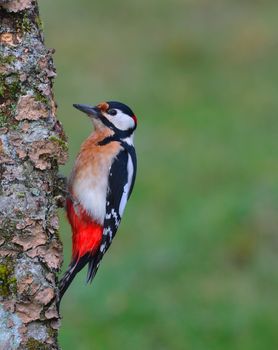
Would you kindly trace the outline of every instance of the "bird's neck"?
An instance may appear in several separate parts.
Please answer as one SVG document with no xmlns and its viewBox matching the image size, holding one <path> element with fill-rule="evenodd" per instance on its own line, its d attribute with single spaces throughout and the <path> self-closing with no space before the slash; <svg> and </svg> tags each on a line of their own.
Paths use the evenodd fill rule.
<svg viewBox="0 0 278 350">
<path fill-rule="evenodd" d="M 96 144 L 96 145 L 106 138 L 110 138 L 114 137 L 115 134 L 111 129 L 107 128 L 96 128 L 91 134 L 85 142 L 88 141 L 90 141 L 90 143 Z"/>
</svg>

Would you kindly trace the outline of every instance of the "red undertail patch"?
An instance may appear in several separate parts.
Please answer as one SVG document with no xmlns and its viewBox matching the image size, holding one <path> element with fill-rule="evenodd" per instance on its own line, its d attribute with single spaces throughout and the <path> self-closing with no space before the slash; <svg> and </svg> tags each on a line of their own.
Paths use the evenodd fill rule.
<svg viewBox="0 0 278 350">
<path fill-rule="evenodd" d="M 79 205 L 75 208 L 71 200 L 67 199 L 66 205 L 67 209 L 67 213 L 68 219 L 72 227 L 72 257 L 74 260 L 78 260 L 87 253 L 92 253 L 99 248 L 102 239 L 103 227 L 95 222 L 93 220 L 82 207 L 83 206 Z"/>
</svg>

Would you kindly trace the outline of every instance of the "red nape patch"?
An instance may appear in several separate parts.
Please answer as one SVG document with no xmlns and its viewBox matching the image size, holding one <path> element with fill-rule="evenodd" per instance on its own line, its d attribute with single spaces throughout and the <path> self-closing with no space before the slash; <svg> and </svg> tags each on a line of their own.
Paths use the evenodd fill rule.
<svg viewBox="0 0 278 350">
<path fill-rule="evenodd" d="M 136 125 L 137 123 L 137 118 L 134 114 L 132 117 L 135 123 Z"/>
<path fill-rule="evenodd" d="M 71 200 L 67 198 L 66 208 L 67 206 L 67 213 L 68 219 L 72 227 L 72 258 L 77 260 L 81 257 L 87 253 L 90 253 L 96 250 L 99 246 L 101 242 L 102 237 L 103 227 L 93 221 L 93 220 L 80 205 L 77 207 L 78 213 L 76 213 L 75 209 Z"/>
</svg>

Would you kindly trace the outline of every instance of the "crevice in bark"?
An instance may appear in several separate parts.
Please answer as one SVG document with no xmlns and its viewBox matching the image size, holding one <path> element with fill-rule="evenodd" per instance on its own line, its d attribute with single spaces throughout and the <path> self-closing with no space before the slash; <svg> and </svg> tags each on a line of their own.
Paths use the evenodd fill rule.
<svg viewBox="0 0 278 350">
<path fill-rule="evenodd" d="M 52 90 L 52 85 L 55 73 L 52 57 L 53 50 L 49 50 L 44 46 L 41 22 L 39 15 L 37 1 L 22 0 L 0 1 L 0 185 L 0 341 L 0 349 L 58 349 L 57 336 L 59 325 L 59 317 L 56 304 L 57 282 L 57 274 L 62 264 L 62 247 L 58 234 L 58 225 L 57 206 L 63 202 L 63 193 L 58 190 L 64 184 L 58 176 L 58 165 L 66 162 L 67 152 L 67 142 L 61 125 L 56 118 L 56 106 Z"/>
</svg>

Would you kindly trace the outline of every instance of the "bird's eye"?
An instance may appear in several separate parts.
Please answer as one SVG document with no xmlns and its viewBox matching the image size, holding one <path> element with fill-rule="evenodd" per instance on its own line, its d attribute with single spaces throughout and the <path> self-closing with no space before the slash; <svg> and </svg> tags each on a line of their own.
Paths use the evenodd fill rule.
<svg viewBox="0 0 278 350">
<path fill-rule="evenodd" d="M 109 109 L 108 112 L 109 115 L 114 116 L 117 114 L 117 110 L 113 109 Z"/>
</svg>

